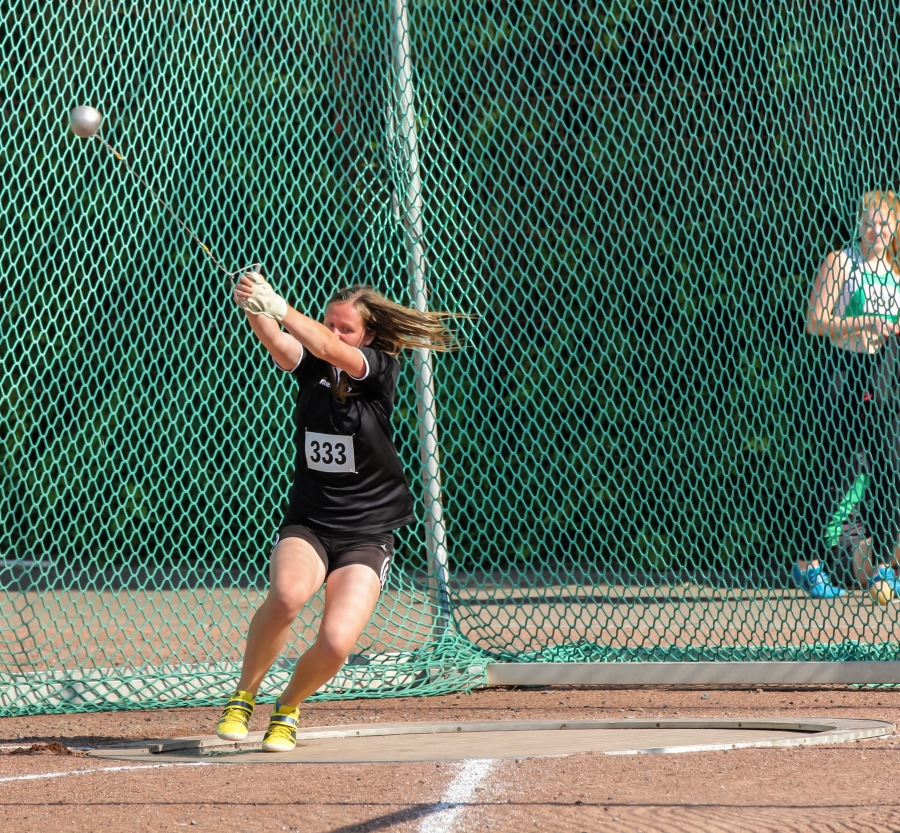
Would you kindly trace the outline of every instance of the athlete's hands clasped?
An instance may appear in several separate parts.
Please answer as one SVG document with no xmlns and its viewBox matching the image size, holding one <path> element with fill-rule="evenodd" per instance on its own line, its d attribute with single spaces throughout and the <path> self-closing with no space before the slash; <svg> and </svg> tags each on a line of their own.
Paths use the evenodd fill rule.
<svg viewBox="0 0 900 833">
<path fill-rule="evenodd" d="M 261 315 L 271 318 L 280 323 L 284 320 L 288 307 L 286 301 L 276 293 L 270 284 L 258 272 L 249 272 L 242 275 L 235 284 L 233 291 L 234 300 L 240 307 L 250 314 Z"/>
<path fill-rule="evenodd" d="M 867 327 L 871 342 L 876 351 L 882 347 L 887 339 L 900 334 L 900 326 L 897 322 L 881 320 L 874 322 Z"/>
<path fill-rule="evenodd" d="M 835 345 L 843 349 L 848 349 L 854 352 L 874 354 L 880 350 L 890 338 L 900 335 L 900 323 L 869 315 L 865 315 L 844 319 L 834 319 L 829 338 Z"/>
</svg>

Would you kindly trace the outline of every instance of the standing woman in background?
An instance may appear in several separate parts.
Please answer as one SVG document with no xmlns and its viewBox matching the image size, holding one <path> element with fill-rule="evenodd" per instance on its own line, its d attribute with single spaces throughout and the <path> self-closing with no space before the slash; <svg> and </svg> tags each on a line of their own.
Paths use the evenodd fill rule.
<svg viewBox="0 0 900 833">
<path fill-rule="evenodd" d="M 862 506 L 863 538 L 853 550 L 850 568 L 861 585 L 871 588 L 883 581 L 896 593 L 900 589 L 896 575 L 889 566 L 900 530 L 900 430 L 898 384 L 900 357 L 900 255 L 900 202 L 893 191 L 873 191 L 862 195 L 858 214 L 859 246 L 829 253 L 820 268 L 808 303 L 806 332 L 825 337 L 830 341 L 817 399 L 812 406 L 819 412 L 818 459 L 814 462 L 815 484 L 807 514 L 808 552 L 793 566 L 793 582 L 812 598 L 833 598 L 844 593 L 832 584 L 820 557 L 825 554 L 824 531 L 830 514 L 838 508 L 854 475 L 853 464 L 863 451 L 870 481 Z"/>
<path fill-rule="evenodd" d="M 249 627 L 240 680 L 216 727 L 219 738 L 243 741 L 261 681 L 285 645 L 293 622 L 312 596 L 325 584 L 325 605 L 315 642 L 298 660 L 289 683 L 276 702 L 262 746 L 266 752 L 289 751 L 295 747 L 301 702 L 339 672 L 369 621 L 387 577 L 394 548 L 393 531 L 414 521 L 412 498 L 392 438 L 391 420 L 400 366 L 396 356 L 402 349 L 422 347 L 443 352 L 460 346 L 445 324 L 451 313 L 423 312 L 396 304 L 369 287 L 354 286 L 336 293 L 327 304 L 322 324 L 290 307 L 257 272 L 241 276 L 234 289 L 234 299 L 246 313 L 252 328 L 279 368 L 293 375 L 299 384 L 295 414 L 296 460 L 287 512 L 277 531 L 270 557 L 270 589 Z"/>
</svg>

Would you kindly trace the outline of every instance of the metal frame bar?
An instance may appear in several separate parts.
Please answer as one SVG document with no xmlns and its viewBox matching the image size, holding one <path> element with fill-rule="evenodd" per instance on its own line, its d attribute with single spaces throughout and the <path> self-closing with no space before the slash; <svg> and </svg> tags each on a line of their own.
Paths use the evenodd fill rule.
<svg viewBox="0 0 900 833">
<path fill-rule="evenodd" d="M 395 110 L 389 124 L 389 133 L 397 133 L 406 168 L 406 187 L 399 197 L 398 212 L 405 231 L 408 254 L 407 266 L 414 306 L 421 311 L 427 311 L 428 288 L 426 279 L 427 261 L 425 253 L 422 185 L 418 144 L 408 8 L 408 0 L 395 0 L 391 7 Z M 418 349 L 414 351 L 416 377 L 426 532 L 426 549 L 438 586 L 438 604 L 444 618 L 449 621 L 451 614 L 447 585 L 449 581 L 445 526 L 443 516 L 435 393 L 431 350 Z"/>
</svg>

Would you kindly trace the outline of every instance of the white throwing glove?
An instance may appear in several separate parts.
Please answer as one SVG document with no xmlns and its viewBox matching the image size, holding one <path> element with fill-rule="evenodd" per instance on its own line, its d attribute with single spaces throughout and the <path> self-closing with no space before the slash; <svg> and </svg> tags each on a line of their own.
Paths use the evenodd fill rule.
<svg viewBox="0 0 900 833">
<path fill-rule="evenodd" d="M 249 278 L 253 284 L 253 289 L 251 297 L 238 303 L 240 307 L 250 313 L 258 315 L 264 315 L 281 323 L 286 315 L 288 306 L 285 300 L 275 292 L 271 285 L 257 272 L 247 272 L 243 277 Z"/>
</svg>

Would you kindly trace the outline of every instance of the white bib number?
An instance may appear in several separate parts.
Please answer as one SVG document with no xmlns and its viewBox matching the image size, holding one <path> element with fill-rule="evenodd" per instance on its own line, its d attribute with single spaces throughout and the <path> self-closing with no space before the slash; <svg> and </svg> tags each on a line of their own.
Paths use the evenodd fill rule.
<svg viewBox="0 0 900 833">
<path fill-rule="evenodd" d="M 355 465 L 353 436 L 324 434 L 307 431 L 305 435 L 305 451 L 308 468 L 316 471 L 339 473 L 356 473 Z"/>
</svg>

